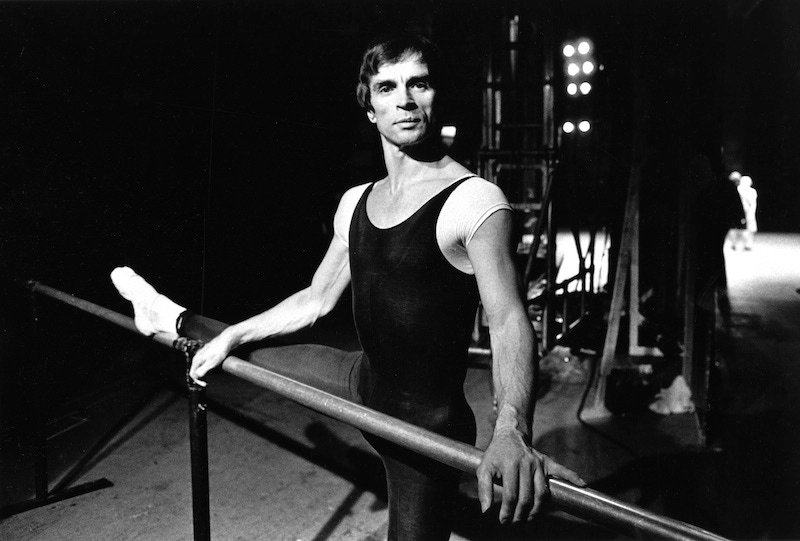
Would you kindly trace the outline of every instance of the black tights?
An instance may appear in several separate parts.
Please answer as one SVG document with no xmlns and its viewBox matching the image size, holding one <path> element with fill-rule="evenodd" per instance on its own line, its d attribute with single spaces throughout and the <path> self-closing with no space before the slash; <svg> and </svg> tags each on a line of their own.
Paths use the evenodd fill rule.
<svg viewBox="0 0 800 541">
<path fill-rule="evenodd" d="M 379 454 L 384 464 L 387 482 L 389 513 L 388 541 L 447 541 L 452 528 L 453 504 L 458 491 L 460 472 L 397 445 L 365 433 L 365 438 Z M 358 390 L 364 356 L 363 352 L 347 352 L 321 345 L 291 345 L 260 349 L 250 354 L 249 361 L 264 368 L 354 402 L 362 403 Z M 207 341 L 219 334 L 228 325 L 190 312 L 185 312 L 179 319 L 178 331 L 182 336 Z"/>
</svg>

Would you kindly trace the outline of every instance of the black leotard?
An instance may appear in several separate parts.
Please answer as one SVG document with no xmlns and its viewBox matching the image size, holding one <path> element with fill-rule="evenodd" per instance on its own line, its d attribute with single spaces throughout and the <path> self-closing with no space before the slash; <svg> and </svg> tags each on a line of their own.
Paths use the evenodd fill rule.
<svg viewBox="0 0 800 541">
<path fill-rule="evenodd" d="M 375 227 L 367 216 L 366 203 L 373 186 L 366 189 L 355 209 L 350 230 L 350 263 L 352 276 L 354 320 L 369 369 L 361 371 L 360 393 L 366 405 L 453 438 L 474 443 L 474 420 L 463 393 L 468 347 L 478 299 L 475 277 L 454 268 L 443 256 L 436 240 L 436 223 L 443 204 L 464 178 L 437 194 L 406 220 L 394 227 L 383 229 Z"/>
<path fill-rule="evenodd" d="M 442 207 L 461 179 L 432 198 L 408 219 L 392 228 L 376 228 L 367 217 L 366 203 L 373 186 L 366 189 L 354 211 L 349 234 L 349 254 L 352 279 L 354 321 L 364 353 L 359 373 L 359 394 L 365 405 L 441 434 L 473 445 L 476 433 L 475 420 L 464 396 L 463 385 L 465 377 L 468 346 L 478 300 L 475 278 L 454 268 L 442 254 L 436 239 L 436 224 Z M 389 497 L 389 520 L 387 536 L 390 541 L 444 541 L 449 538 L 453 519 L 453 504 L 458 491 L 460 472 L 366 433 L 365 437 L 381 456 L 385 466 Z"/>
</svg>

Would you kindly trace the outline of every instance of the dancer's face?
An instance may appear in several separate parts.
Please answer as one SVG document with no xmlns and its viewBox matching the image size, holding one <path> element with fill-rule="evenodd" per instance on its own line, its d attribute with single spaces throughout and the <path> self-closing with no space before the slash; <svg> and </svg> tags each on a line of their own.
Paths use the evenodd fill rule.
<svg viewBox="0 0 800 541">
<path fill-rule="evenodd" d="M 367 113 L 368 119 L 375 124 L 382 138 L 387 142 L 399 148 L 417 145 L 434 132 L 435 123 L 434 106 L 436 91 L 431 85 L 427 65 L 415 54 L 395 63 L 382 65 L 370 81 L 370 101 L 371 109 Z"/>
</svg>

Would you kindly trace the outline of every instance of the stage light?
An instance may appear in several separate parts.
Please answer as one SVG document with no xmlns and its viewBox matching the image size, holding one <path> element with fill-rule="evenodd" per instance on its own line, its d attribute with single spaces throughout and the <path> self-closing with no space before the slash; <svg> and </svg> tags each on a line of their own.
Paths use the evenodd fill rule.
<svg viewBox="0 0 800 541">
<path fill-rule="evenodd" d="M 447 147 L 451 147 L 454 143 L 456 134 L 456 126 L 450 125 L 446 125 L 441 127 L 440 134 L 442 143 Z"/>
<path fill-rule="evenodd" d="M 441 127 L 441 136 L 447 138 L 453 138 L 457 135 L 456 134 L 457 131 L 455 126 L 446 125 Z"/>
<path fill-rule="evenodd" d="M 563 63 L 565 78 L 563 88 L 566 92 L 565 101 L 561 112 L 562 133 L 567 134 L 578 132 L 586 133 L 592 129 L 591 123 L 592 113 L 594 106 L 595 92 L 593 79 L 594 72 L 598 70 L 595 55 L 594 46 L 588 38 L 582 38 L 562 43 Z M 574 120 L 566 121 L 567 117 Z M 579 123 L 577 119 L 584 119 Z"/>
</svg>

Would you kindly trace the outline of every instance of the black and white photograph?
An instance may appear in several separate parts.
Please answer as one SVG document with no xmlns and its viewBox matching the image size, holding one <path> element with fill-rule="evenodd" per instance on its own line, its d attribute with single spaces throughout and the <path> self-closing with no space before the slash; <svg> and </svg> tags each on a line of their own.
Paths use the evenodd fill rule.
<svg viewBox="0 0 800 541">
<path fill-rule="evenodd" d="M 5 0 L 0 5 L 0 537 L 10 541 L 441 541 L 800 540 L 800 128 L 800 2 L 785 0 Z"/>
</svg>

